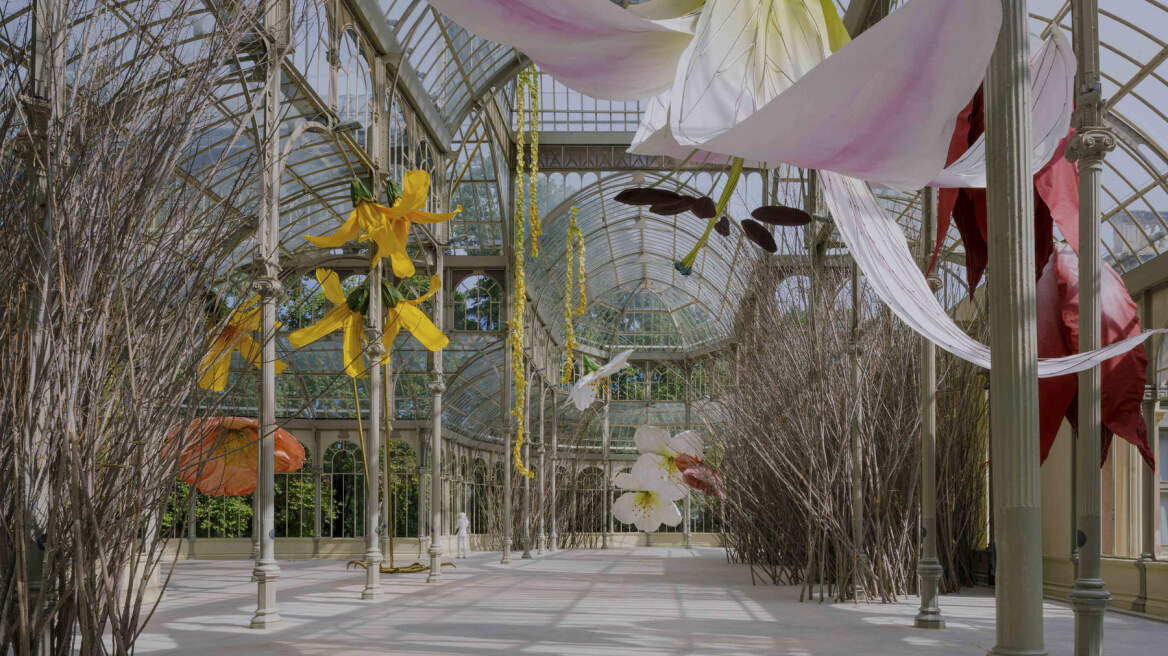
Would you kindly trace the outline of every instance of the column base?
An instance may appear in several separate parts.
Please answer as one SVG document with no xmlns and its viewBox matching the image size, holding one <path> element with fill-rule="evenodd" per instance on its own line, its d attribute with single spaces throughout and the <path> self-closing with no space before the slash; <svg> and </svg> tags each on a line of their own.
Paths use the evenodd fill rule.
<svg viewBox="0 0 1168 656">
<path fill-rule="evenodd" d="M 1143 613 L 1147 612 L 1147 563 L 1156 561 L 1152 555 L 1145 552 L 1141 554 L 1139 558 L 1136 562 L 1136 567 L 1139 573 L 1140 581 L 1138 593 L 1131 606 L 1131 610 Z"/>
<path fill-rule="evenodd" d="M 361 594 L 361 599 L 368 600 L 379 598 L 382 593 L 380 581 L 380 567 L 382 560 L 382 554 L 378 551 L 370 551 L 365 554 L 366 571 L 365 584 Z"/>
<path fill-rule="evenodd" d="M 557 543 L 558 539 L 556 534 L 557 533 L 553 532 L 549 534 L 548 549 L 549 552 L 554 552 L 558 551 Z"/>
<path fill-rule="evenodd" d="M 932 611 L 928 612 L 922 611 L 917 614 L 914 620 L 914 627 L 925 629 L 945 629 L 945 621 L 939 611 Z"/>
<path fill-rule="evenodd" d="M 1104 614 L 1111 598 L 1102 579 L 1095 578 L 1091 579 L 1076 579 L 1068 596 L 1075 617 L 1074 630 L 1075 654 L 1082 656 L 1096 656 L 1102 653 L 1103 623 Z"/>
<path fill-rule="evenodd" d="M 277 563 L 273 560 L 267 561 L 259 559 L 253 572 L 253 580 L 258 581 L 257 592 L 257 608 L 249 624 L 249 628 L 256 629 L 265 629 L 274 628 L 282 625 L 283 621 L 277 606 L 277 583 L 280 577 L 280 570 Z"/>
<path fill-rule="evenodd" d="M 683 544 L 683 548 L 688 549 L 692 549 L 693 547 L 692 540 L 692 536 L 687 532 L 684 536 Z"/>
<path fill-rule="evenodd" d="M 915 628 L 934 629 L 940 629 L 945 628 L 945 622 L 938 604 L 940 578 L 943 574 L 943 569 L 936 557 L 927 557 L 920 560 L 917 571 L 919 578 L 919 594 L 921 602 L 919 611 L 914 620 Z"/>
<path fill-rule="evenodd" d="M 441 558 L 442 550 L 439 542 L 432 540 L 431 545 L 428 551 L 430 562 L 429 572 L 426 579 L 426 583 L 439 583 L 441 580 Z"/>
<path fill-rule="evenodd" d="M 510 538 L 506 538 L 503 540 L 502 551 L 501 564 L 511 564 L 511 554 L 510 554 L 512 542 Z"/>
<path fill-rule="evenodd" d="M 546 549 L 546 537 L 544 534 L 540 534 L 537 539 L 537 547 L 536 551 L 537 555 L 543 555 Z"/>
</svg>

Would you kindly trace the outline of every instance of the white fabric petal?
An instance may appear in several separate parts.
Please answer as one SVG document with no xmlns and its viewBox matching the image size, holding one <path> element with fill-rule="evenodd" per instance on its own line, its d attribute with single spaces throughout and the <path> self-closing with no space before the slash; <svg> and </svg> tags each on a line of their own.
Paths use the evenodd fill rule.
<svg viewBox="0 0 1168 656">
<path fill-rule="evenodd" d="M 634 350 L 630 349 L 621 352 L 604 365 L 599 368 L 595 373 L 597 377 L 604 378 L 609 377 L 614 374 L 627 367 L 629 358 L 632 354 Z"/>
<path fill-rule="evenodd" d="M 679 525 L 682 521 L 682 515 L 676 503 L 669 501 L 658 506 L 652 519 L 655 523 L 664 524 L 671 527 Z"/>
<path fill-rule="evenodd" d="M 614 518 L 623 523 L 630 524 L 635 524 L 638 518 L 635 502 L 638 492 L 626 492 L 620 496 L 613 502 L 612 511 Z"/>
<path fill-rule="evenodd" d="M 845 243 L 876 293 L 903 322 L 941 348 L 960 358 L 987 369 L 991 365 L 990 348 L 967 335 L 957 326 L 930 289 L 909 249 L 904 235 L 895 219 L 883 210 L 868 185 L 862 181 L 829 171 L 819 171 L 826 203 Z M 1153 334 L 1168 331 L 1163 329 L 1150 331 L 1119 341 L 1100 349 L 1059 358 L 1038 359 L 1038 377 L 1049 377 L 1078 372 L 1096 366 L 1105 360 L 1130 350 Z"/>
<path fill-rule="evenodd" d="M 583 411 L 592 405 L 596 398 L 596 391 L 593 382 L 597 376 L 595 372 L 580 377 L 569 392 L 568 399 L 577 409 Z"/>
<path fill-rule="evenodd" d="M 731 2 L 707 2 L 698 20 L 693 39 L 682 55 L 668 100 L 670 132 L 681 146 L 699 146 L 750 116 L 831 54 L 825 18 L 820 0 L 735 0 Z"/>
<path fill-rule="evenodd" d="M 759 161 L 787 163 L 804 168 L 829 170 L 903 189 L 918 189 L 934 178 L 944 167 L 955 119 L 980 85 L 1001 24 L 1001 3 L 960 0 L 911 0 L 820 63 L 754 113 L 726 131 L 700 144 L 703 150 Z M 634 153 L 655 154 L 639 148 Z"/>
<path fill-rule="evenodd" d="M 656 531 L 661 523 L 659 517 L 663 516 L 672 519 L 672 514 L 662 511 L 663 505 L 674 506 L 673 502 L 665 502 L 654 492 L 629 492 L 622 495 L 613 503 L 612 509 L 613 517 L 622 523 L 633 524 L 640 530 L 648 532 Z"/>
<path fill-rule="evenodd" d="M 637 449 L 642 453 L 647 454 L 652 453 L 665 454 L 669 454 L 670 436 L 667 430 L 654 426 L 641 426 L 636 429 L 634 436 L 634 442 Z"/>
<path fill-rule="evenodd" d="M 671 457 L 658 454 L 642 454 L 635 463 L 631 471 L 634 482 L 638 489 L 649 490 L 657 492 L 664 498 L 671 501 L 685 497 L 687 488 Z"/>
<path fill-rule="evenodd" d="M 1074 95 L 1074 78 L 1077 67 L 1071 46 L 1060 29 L 1055 31 L 1032 56 L 1030 64 L 1032 93 L 1032 133 L 1031 170 L 1036 173 L 1049 163 L 1061 140 L 1067 135 L 1073 109 Z M 961 156 L 931 181 L 929 186 L 956 188 L 964 187 L 981 188 L 986 187 L 986 166 L 985 137 L 984 132 Z"/>
<path fill-rule="evenodd" d="M 587 95 L 615 100 L 631 100 L 663 92 L 673 84 L 679 58 L 691 40 L 694 21 L 691 16 L 652 21 L 604 0 L 430 0 L 430 4 L 463 27 L 488 40 L 516 48 L 565 85 Z M 647 13 L 653 16 L 675 16 L 686 8 L 684 4 Z"/>
<path fill-rule="evenodd" d="M 633 490 L 638 489 L 642 489 L 637 486 L 635 478 L 630 473 L 624 472 L 617 472 L 614 476 L 612 481 L 614 486 L 621 489 L 629 489 Z"/>
<path fill-rule="evenodd" d="M 669 442 L 669 447 L 675 456 L 679 454 L 686 454 L 700 458 L 704 452 L 704 448 L 702 436 L 696 431 L 688 430 L 680 433 L 673 437 Z"/>
<path fill-rule="evenodd" d="M 656 532 L 660 527 L 660 521 L 655 517 L 656 511 L 651 514 L 638 518 L 635 524 L 639 530 L 646 532 Z"/>
</svg>

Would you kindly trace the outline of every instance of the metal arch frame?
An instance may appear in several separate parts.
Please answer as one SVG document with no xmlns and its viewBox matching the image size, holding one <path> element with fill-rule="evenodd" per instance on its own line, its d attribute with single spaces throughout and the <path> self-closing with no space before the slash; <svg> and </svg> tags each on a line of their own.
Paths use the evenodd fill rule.
<svg viewBox="0 0 1168 656">
<path fill-rule="evenodd" d="M 572 206 L 579 203 L 582 198 L 599 204 L 603 218 L 602 224 L 583 235 L 587 244 L 589 237 L 603 233 L 609 235 L 614 225 L 636 223 L 635 214 L 630 214 L 611 220 L 604 208 L 608 202 L 602 197 L 605 183 L 630 178 L 631 174 L 627 172 L 620 172 L 607 176 L 599 176 L 595 182 L 589 184 L 565 199 L 544 217 L 545 231 L 558 221 L 562 220 Z M 529 295 L 532 307 L 544 322 L 544 306 L 546 302 L 562 303 L 563 297 L 561 291 L 557 289 L 548 295 L 543 293 L 551 284 L 560 282 L 559 277 L 546 276 L 537 294 L 534 287 Z M 724 266 L 730 282 L 735 269 L 733 259 L 729 259 L 718 249 L 707 249 L 702 256 L 711 258 L 710 251 Z M 677 289 L 705 307 L 704 302 L 687 290 L 676 287 L 674 280 L 663 280 L 643 275 L 623 282 L 640 281 L 646 279 Z M 644 220 L 668 225 L 672 232 L 680 231 L 696 240 L 699 236 L 697 232 L 681 224 L 675 226 L 655 217 L 645 216 Z M 622 261 L 641 254 L 613 257 L 609 244 L 609 257 L 602 265 L 615 266 Z M 546 253 L 543 257 L 557 263 L 562 260 L 563 251 L 558 246 Z M 694 277 L 701 284 L 711 285 L 716 291 L 719 285 L 697 272 Z M 542 273 L 547 274 L 558 268 L 558 263 L 542 268 Z M 688 185 L 683 185 L 684 190 L 699 195 L 704 193 Z M 706 306 L 710 317 L 720 316 L 721 312 Z M 590 291 L 590 296 L 598 297 L 609 290 Z M 742 236 L 738 234 L 734 248 L 741 247 Z M 554 320 L 548 324 L 554 328 L 560 328 L 560 321 Z M 714 343 L 731 338 L 730 330 L 724 330 L 726 337 Z M 659 254 L 645 252 L 648 256 L 663 257 Z M 663 179 L 665 174 L 649 173 Z M 624 284 L 618 276 L 616 280 L 618 285 Z M 671 320 L 677 325 L 670 310 Z M 683 344 L 676 348 L 683 348 L 688 345 Z M 727 321 L 726 329 L 731 324 Z"/>
</svg>

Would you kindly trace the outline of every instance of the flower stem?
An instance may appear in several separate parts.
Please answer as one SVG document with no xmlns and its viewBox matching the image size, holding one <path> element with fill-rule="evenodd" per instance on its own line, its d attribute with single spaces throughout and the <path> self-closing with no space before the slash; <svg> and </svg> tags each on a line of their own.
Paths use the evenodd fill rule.
<svg viewBox="0 0 1168 656">
<path fill-rule="evenodd" d="M 730 173 L 726 184 L 715 207 L 715 215 L 709 220 L 704 232 L 690 252 L 680 261 L 675 263 L 675 268 L 683 275 L 690 275 L 698 253 L 705 244 L 715 225 L 725 210 L 739 180 L 744 163 L 744 159 L 739 157 L 732 158 Z"/>
</svg>

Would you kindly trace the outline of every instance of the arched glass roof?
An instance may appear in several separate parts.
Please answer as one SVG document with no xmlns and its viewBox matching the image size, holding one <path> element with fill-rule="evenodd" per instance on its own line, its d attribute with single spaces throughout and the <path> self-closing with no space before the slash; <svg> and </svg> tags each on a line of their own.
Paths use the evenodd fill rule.
<svg viewBox="0 0 1168 656">
<path fill-rule="evenodd" d="M 587 311 L 579 321 L 577 336 L 581 344 L 608 352 L 636 346 L 640 350 L 692 350 L 728 337 L 739 295 L 744 291 L 752 261 L 760 251 L 735 231 L 727 239 L 714 233 L 700 254 L 690 276 L 682 276 L 673 266 L 693 247 L 705 228 L 705 222 L 687 214 L 668 217 L 651 214 L 647 209 L 618 204 L 612 198 L 623 188 L 656 184 L 692 195 L 716 194 L 724 184 L 721 176 L 707 172 L 684 172 L 678 179 L 663 183 L 666 173 L 619 173 L 591 181 L 544 216 L 543 256 L 528 263 L 528 287 L 537 309 L 554 334 L 563 334 L 567 263 L 565 248 L 571 209 L 577 208 L 577 221 L 586 244 L 586 280 L 589 302 Z M 760 174 L 747 174 L 737 189 L 730 209 L 740 216 L 762 203 L 763 186 Z"/>
<path fill-rule="evenodd" d="M 1155 0 L 1103 0 L 1099 3 L 1100 65 L 1108 125 L 1117 133 L 1117 148 L 1106 156 L 1102 181 L 1103 246 L 1105 257 L 1122 272 L 1128 272 L 1168 251 L 1168 62 L 1168 37 L 1164 28 L 1168 23 L 1168 4 Z M 1071 35 L 1070 1 L 1065 0 L 1030 0 L 1032 31 L 1041 34 L 1053 29 L 1061 29 L 1069 39 Z"/>
<path fill-rule="evenodd" d="M 348 124 L 349 129 L 335 134 L 305 133 L 291 150 L 281 185 L 281 257 L 291 265 L 308 247 L 302 236 L 330 232 L 349 215 L 348 181 L 377 167 L 396 173 L 407 167 L 432 167 L 442 153 L 451 155 L 435 176 L 468 210 L 453 229 L 448 254 L 498 256 L 507 252 L 507 150 L 513 124 L 505 91 L 524 59 L 520 53 L 477 37 L 441 16 L 425 0 L 356 0 L 340 3 L 293 2 L 296 48 L 285 63 L 281 87 L 281 133 L 286 139 L 302 120 Z M 668 173 L 668 164 L 654 163 L 641 173 L 582 161 L 571 188 L 544 191 L 544 257 L 528 262 L 528 284 L 536 311 L 554 335 L 563 336 L 564 244 L 568 210 L 575 205 L 586 239 L 590 311 L 578 324 L 581 343 L 604 352 L 630 347 L 650 352 L 686 352 L 711 346 L 728 337 L 757 250 L 736 232 L 727 240 L 713 235 L 690 277 L 680 276 L 671 265 L 688 251 L 704 226 L 690 216 L 657 217 L 610 200 L 623 187 L 652 184 Z M 1148 286 L 1168 280 L 1168 41 L 1161 26 L 1168 25 L 1168 4 L 1160 0 L 1100 0 L 1101 63 L 1108 122 L 1118 137 L 1118 147 L 1105 158 L 1103 181 L 1104 254 L 1126 277 L 1141 276 Z M 180 174 L 199 185 L 211 204 L 233 195 L 232 213 L 239 218 L 238 247 L 223 270 L 250 266 L 260 178 L 256 150 L 263 115 L 256 102 L 258 53 L 244 50 L 233 61 L 235 76 L 225 77 L 201 125 L 205 126 Z M 544 85 L 542 127 L 552 148 L 555 134 L 578 133 L 564 147 L 582 148 L 593 142 L 618 153 L 639 113 L 640 104 L 594 101 L 554 83 Z M 454 404 L 455 371 L 481 382 L 503 356 L 495 341 L 459 339 L 446 356 L 452 406 L 501 412 L 488 386 Z M 0 12 L 0 46 L 11 74 L 0 80 L 0 92 L 13 93 L 24 76 L 31 23 L 30 2 L 7 2 Z M 753 171 L 735 194 L 730 213 L 739 219 L 766 199 L 798 203 L 795 175 L 780 168 L 767 176 Z M 1070 36 L 1070 0 L 1030 0 L 1031 30 L 1037 37 L 1058 28 Z M 716 196 L 721 184 L 718 171 L 685 170 L 669 182 L 697 195 Z M 913 194 L 887 194 L 883 200 L 915 239 L 920 214 Z M 950 305 L 961 299 L 961 254 L 955 230 L 947 235 Z M 336 359 L 324 357 L 325 342 L 292 368 L 325 376 Z M 189 44 L 198 45 L 212 29 L 215 14 L 209 9 L 189 26 Z M 836 1 L 845 17 L 892 4 L 883 0 Z M 137 38 L 141 26 L 114 22 L 100 26 L 104 38 Z M 402 375 L 422 376 L 425 366 L 413 352 L 403 356 Z M 378 65 L 384 66 L 391 90 L 382 98 L 374 92 Z M 389 125 L 375 125 L 373 108 L 384 109 Z M 306 400 L 317 394 L 310 384 L 299 383 Z M 485 433 L 467 418 L 467 433 Z M 226 166 L 208 168 L 226 153 Z M 336 414 L 344 414 L 339 393 Z M 134 5 L 118 3 L 115 12 Z"/>
</svg>

